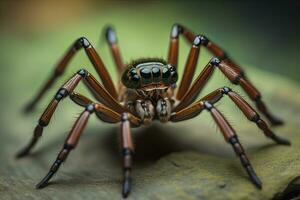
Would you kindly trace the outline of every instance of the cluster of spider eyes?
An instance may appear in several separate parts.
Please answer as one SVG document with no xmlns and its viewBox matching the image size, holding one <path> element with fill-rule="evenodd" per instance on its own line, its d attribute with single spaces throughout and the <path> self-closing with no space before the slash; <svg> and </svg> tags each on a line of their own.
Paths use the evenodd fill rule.
<svg viewBox="0 0 300 200">
<path fill-rule="evenodd" d="M 145 85 L 153 83 L 168 85 L 175 84 L 178 79 L 178 75 L 175 68 L 173 66 L 169 65 L 164 65 L 166 66 L 154 66 L 150 67 L 134 68 L 129 69 L 128 71 L 123 74 L 122 81 L 125 86 L 129 88 L 137 89 Z"/>
</svg>

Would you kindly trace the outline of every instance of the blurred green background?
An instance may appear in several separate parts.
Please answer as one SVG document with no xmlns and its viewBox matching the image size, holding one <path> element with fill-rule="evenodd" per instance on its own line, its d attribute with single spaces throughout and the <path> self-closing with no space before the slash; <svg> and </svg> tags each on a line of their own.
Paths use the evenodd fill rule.
<svg viewBox="0 0 300 200">
<path fill-rule="evenodd" d="M 28 160 L 16 161 L 13 158 L 14 153 L 27 142 L 39 116 L 55 92 L 66 79 L 80 68 L 85 67 L 96 76 L 85 54 L 81 52 L 75 56 L 66 72 L 41 102 L 35 112 L 29 115 L 23 115 L 21 111 L 26 103 L 35 95 L 67 48 L 80 36 L 86 36 L 96 48 L 115 80 L 117 76 L 108 47 L 103 37 L 103 28 L 109 24 L 113 25 L 117 32 L 123 60 L 127 62 L 140 57 L 166 57 L 171 26 L 176 22 L 182 23 L 195 32 L 204 34 L 227 51 L 232 58 L 244 68 L 255 85 L 260 88 L 266 102 L 270 102 L 271 110 L 290 122 L 295 128 L 299 121 L 299 94 L 300 70 L 299 65 L 300 1 L 208 1 L 121 1 L 65 0 L 44 1 L 30 0 L 20 1 L 0 1 L 0 33 L 1 47 L 0 51 L 1 71 L 0 76 L 1 130 L 0 139 L 2 146 L 0 153 L 0 172 L 1 192 L 7 191 L 11 183 L 16 184 L 25 191 L 29 200 L 38 194 L 32 190 L 33 185 L 45 174 L 61 145 L 65 136 L 81 109 L 71 103 L 67 100 L 61 103 L 38 148 L 46 147 L 40 156 L 35 155 Z M 148 134 L 142 139 L 136 139 L 142 143 L 136 148 L 145 152 L 138 155 L 143 162 L 150 163 L 168 154 L 181 150 L 194 150 L 215 155 L 233 156 L 232 151 L 218 134 L 201 133 L 198 139 L 206 140 L 209 142 L 195 143 L 191 142 L 197 133 L 193 128 L 195 124 L 200 125 L 209 132 L 215 132 L 215 125 L 206 112 L 201 121 L 195 119 L 182 125 L 167 125 L 170 131 L 155 126 L 149 131 L 164 132 L 168 137 L 156 134 L 152 137 Z M 85 178 L 91 177 L 88 172 L 97 162 L 99 150 L 89 149 L 90 157 L 81 152 L 67 161 L 78 166 L 83 157 L 87 157 L 85 174 L 70 165 L 62 170 L 61 174 L 73 169 L 70 177 Z M 95 138 L 99 141 L 103 139 L 99 134 L 100 129 L 104 136 L 116 131 L 113 125 L 107 125 L 92 118 L 87 133 L 83 138 L 82 146 L 89 144 Z M 246 133 L 256 128 L 241 118 L 241 114 L 224 98 L 221 108 L 238 129 Z M 225 85 L 229 85 L 240 91 L 237 87 L 232 86 L 220 72 L 216 72 L 203 94 Z M 180 46 L 179 71 L 183 68 L 190 47 L 181 39 Z M 264 143 L 260 139 L 252 138 L 247 134 L 241 134 L 246 148 L 256 147 Z M 99 163 L 105 162 L 104 173 L 108 165 L 114 173 L 115 177 L 119 177 L 119 163 L 105 160 Z M 199 72 L 212 56 L 203 48 L 197 72 Z M 192 138 L 185 138 L 180 135 L 180 131 L 190 130 Z M 72 185 L 72 180 L 58 183 L 56 187 L 66 184 Z M 114 187 L 117 193 L 120 186 L 118 178 Z M 101 153 L 103 157 L 116 156 L 117 153 L 109 154 Z M 80 92 L 88 94 L 83 87 L 78 87 Z M 286 133 L 291 132 L 289 128 L 279 130 Z M 117 147 L 117 141 L 108 143 Z M 11 189 L 9 194 L 12 195 L 17 189 Z M 151 145 L 157 146 L 156 152 Z M 49 197 L 45 191 L 41 194 Z M 97 174 L 98 179 L 104 174 Z M 99 144 L 92 144 L 93 148 Z M 107 181 L 112 178 L 108 176 Z M 17 182 L 23 180 L 22 184 Z"/>
</svg>

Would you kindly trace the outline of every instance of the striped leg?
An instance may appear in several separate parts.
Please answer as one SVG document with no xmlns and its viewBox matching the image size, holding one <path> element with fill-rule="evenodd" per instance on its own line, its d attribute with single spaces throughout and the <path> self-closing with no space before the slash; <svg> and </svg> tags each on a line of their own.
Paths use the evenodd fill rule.
<svg viewBox="0 0 300 200">
<path fill-rule="evenodd" d="M 242 165 L 248 174 L 251 180 L 255 185 L 257 187 L 260 189 L 262 188 L 262 184 L 260 180 L 256 174 L 242 146 L 239 141 L 237 136 L 234 130 L 225 118 L 210 102 L 206 101 L 200 101 L 196 103 L 195 103 L 190 106 L 172 114 L 171 119 L 171 121 L 176 122 L 189 119 L 194 117 L 201 113 L 204 109 L 208 110 L 211 114 L 214 120 L 220 129 L 226 141 L 231 144 L 237 156 L 240 158 Z"/>
</svg>

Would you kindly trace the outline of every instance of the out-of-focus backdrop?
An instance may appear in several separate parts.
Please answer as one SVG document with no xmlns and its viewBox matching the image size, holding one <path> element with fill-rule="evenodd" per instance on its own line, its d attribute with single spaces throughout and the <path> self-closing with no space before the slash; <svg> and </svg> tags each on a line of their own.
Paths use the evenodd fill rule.
<svg viewBox="0 0 300 200">
<path fill-rule="evenodd" d="M 54 195 L 58 198 L 65 198 L 67 194 L 74 198 L 79 196 L 89 198 L 103 196 L 118 199 L 120 191 L 121 175 L 119 159 L 109 159 L 118 155 L 116 137 L 108 136 L 118 131 L 114 125 L 106 125 L 93 118 L 79 146 L 78 153 L 71 154 L 66 165 L 58 172 L 57 181 L 47 189 L 40 191 L 33 190 L 34 184 L 45 174 L 60 148 L 67 133 L 81 109 L 66 99 L 59 107 L 50 125 L 46 129 L 42 140 L 31 157 L 16 161 L 13 156 L 16 151 L 27 143 L 38 118 L 53 95 L 66 78 L 83 66 L 95 74 L 85 54 L 81 52 L 76 55 L 66 72 L 39 104 L 34 113 L 28 115 L 22 114 L 23 107 L 35 94 L 52 71 L 54 66 L 69 46 L 80 36 L 86 36 L 97 50 L 115 80 L 117 76 L 103 33 L 103 28 L 109 24 L 114 26 L 117 32 L 123 60 L 127 62 L 139 57 L 166 57 L 171 26 L 176 22 L 181 23 L 197 33 L 204 34 L 228 52 L 230 56 L 244 68 L 255 85 L 260 88 L 266 102 L 270 102 L 270 109 L 288 122 L 286 128 L 279 128 L 279 132 L 288 135 L 298 129 L 300 116 L 299 95 L 300 69 L 299 65 L 300 1 L 168 1 L 124 1 L 68 0 L 40 1 L 36 0 L 18 1 L 10 1 L 2 0 L 0 4 L 0 76 L 1 102 L 0 153 L 0 199 L 29 199 L 50 198 Z M 222 139 L 209 115 L 205 113 L 203 118 L 198 118 L 180 125 L 166 125 L 166 129 L 158 124 L 148 130 L 139 130 L 136 140 L 137 148 L 141 154 L 137 153 L 137 167 L 132 198 L 150 197 L 165 198 L 157 195 L 164 192 L 166 198 L 186 198 L 195 199 L 212 195 L 227 183 L 249 187 L 242 195 L 246 196 L 252 191 L 253 199 L 266 199 L 283 188 L 271 185 L 274 180 L 266 180 L 269 175 L 263 177 L 270 192 L 257 193 L 237 162 L 233 164 L 233 152 Z M 251 159 L 260 158 L 260 154 L 255 149 L 268 142 L 250 122 L 242 119 L 242 115 L 226 98 L 220 106 L 240 133 L 246 148 L 253 150 Z M 218 167 L 221 174 L 204 177 L 222 177 L 222 164 L 211 158 L 205 158 L 206 154 L 219 159 L 226 153 L 228 160 L 223 162 L 231 163 L 226 173 L 235 179 L 242 178 L 239 182 L 225 178 L 218 182 L 218 189 L 207 191 L 187 186 L 191 184 L 205 186 L 198 182 L 201 176 L 194 180 L 190 175 L 197 172 L 198 167 L 192 168 L 207 162 L 207 172 Z M 238 87 L 232 86 L 220 72 L 216 72 L 204 93 L 228 84 L 239 91 Z M 181 39 L 180 46 L 179 70 L 182 70 L 190 47 Z M 176 164 L 169 166 L 161 158 L 182 150 L 183 156 L 175 154 L 166 160 L 182 160 L 182 169 L 177 171 Z M 203 49 L 200 58 L 198 74 L 212 56 Z M 268 149 L 270 162 L 275 159 L 271 153 L 276 151 L 281 152 L 287 151 L 292 156 L 295 151 L 273 146 Z M 271 173 L 259 165 L 266 161 L 262 157 L 255 162 L 258 174 Z M 161 167 L 185 177 L 182 181 L 175 179 L 166 171 L 152 172 Z M 156 185 L 157 181 L 154 176 L 165 176 L 164 182 L 167 186 Z M 285 184 L 296 174 L 292 170 L 288 178 L 284 179 Z M 225 196 L 234 190 L 227 184 Z M 184 159 L 199 160 L 199 163 L 190 163 L 193 167 Z M 212 185 L 216 183 L 205 180 L 205 184 Z M 83 86 L 78 89 L 88 95 Z M 191 132 L 190 136 L 182 136 L 183 133 Z M 77 192 L 82 186 L 86 192 Z M 205 130 L 199 136 L 197 130 Z M 204 156 L 199 159 L 197 152 Z M 196 124 L 200 129 L 195 129 Z"/>
</svg>

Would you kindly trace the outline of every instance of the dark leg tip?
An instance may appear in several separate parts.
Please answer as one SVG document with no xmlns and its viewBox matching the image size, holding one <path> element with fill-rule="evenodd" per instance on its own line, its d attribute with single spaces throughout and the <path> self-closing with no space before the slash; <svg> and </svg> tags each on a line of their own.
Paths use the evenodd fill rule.
<svg viewBox="0 0 300 200">
<path fill-rule="evenodd" d="M 291 142 L 288 140 L 284 138 L 280 137 L 276 135 L 272 138 L 276 143 L 283 145 L 291 145 Z"/>
<path fill-rule="evenodd" d="M 41 189 L 45 187 L 47 187 L 45 186 L 49 183 L 45 182 L 47 183 L 41 182 L 36 185 L 36 189 Z"/>
<path fill-rule="evenodd" d="M 48 182 L 54 174 L 55 173 L 50 171 L 36 186 L 36 189 L 41 189 L 47 186 L 48 184 Z"/>
<path fill-rule="evenodd" d="M 16 154 L 16 157 L 17 159 L 22 158 L 28 155 L 29 153 L 28 149 L 24 149 L 20 151 Z"/>
<path fill-rule="evenodd" d="M 27 105 L 26 105 L 23 110 L 23 113 L 27 114 L 33 112 L 34 108 L 35 108 L 33 104 L 31 103 Z"/>
<path fill-rule="evenodd" d="M 123 198 L 127 198 L 130 192 L 130 183 L 129 179 L 125 179 L 123 183 L 123 185 L 122 194 Z"/>
<path fill-rule="evenodd" d="M 259 189 L 262 189 L 262 183 L 258 176 L 257 175 L 254 170 L 251 166 L 248 166 L 246 169 L 249 175 L 251 180 L 255 186 Z"/>
<path fill-rule="evenodd" d="M 284 123 L 281 119 L 274 117 L 273 117 L 269 119 L 273 127 L 274 126 L 280 126 L 284 124 Z"/>
<path fill-rule="evenodd" d="M 261 181 L 255 173 L 251 175 L 251 180 L 258 189 L 262 189 L 262 182 Z"/>
</svg>

